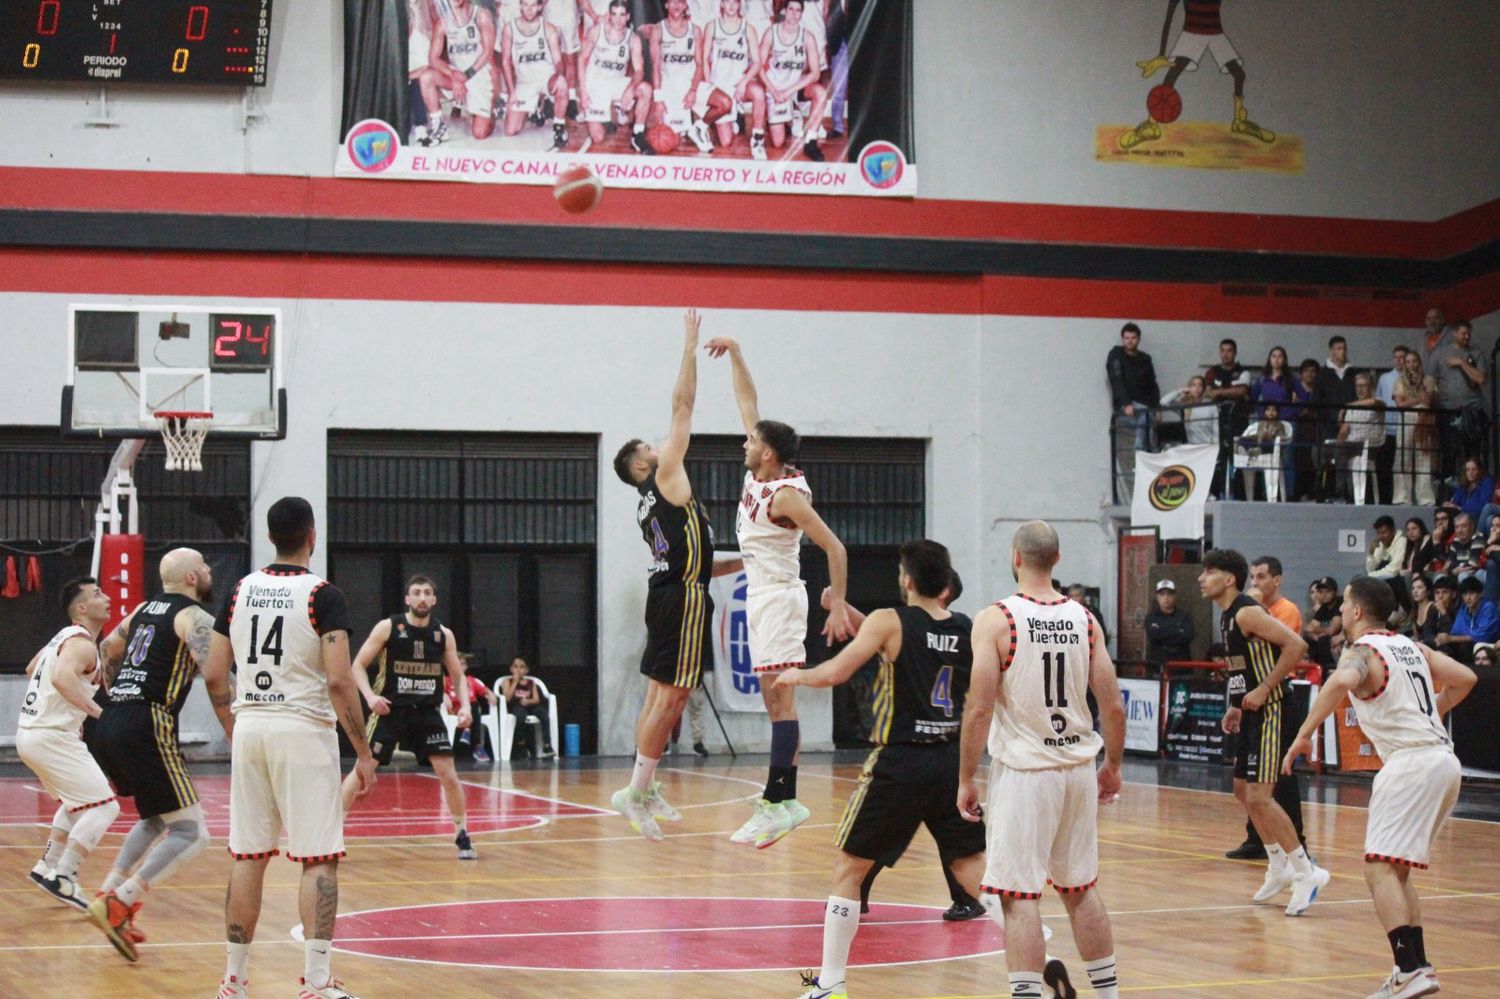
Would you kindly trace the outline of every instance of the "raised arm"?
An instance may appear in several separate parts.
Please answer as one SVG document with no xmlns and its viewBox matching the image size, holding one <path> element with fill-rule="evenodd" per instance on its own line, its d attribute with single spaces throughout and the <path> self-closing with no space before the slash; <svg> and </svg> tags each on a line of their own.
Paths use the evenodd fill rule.
<svg viewBox="0 0 1500 999">
<path fill-rule="evenodd" d="M 760 419 L 756 389 L 738 343 L 731 337 L 718 337 L 709 341 L 705 346 L 711 357 L 717 358 L 728 354 L 731 360 L 732 372 L 735 395 L 744 428 L 747 435 L 753 433 Z"/>
<path fill-rule="evenodd" d="M 848 639 L 854 632 L 849 620 L 848 606 L 845 599 L 847 583 L 847 553 L 842 543 L 816 512 L 807 496 L 798 490 L 789 487 L 781 489 L 773 495 L 768 513 L 773 518 L 790 520 L 824 551 L 828 559 L 830 583 L 828 618 L 822 631 L 828 645 Z"/>
<path fill-rule="evenodd" d="M 1352 645 L 1345 648 L 1335 669 L 1324 678 L 1318 694 L 1310 706 L 1303 722 L 1282 760 L 1282 773 L 1291 774 L 1296 758 L 1305 755 L 1311 757 L 1313 735 L 1327 718 L 1343 704 L 1348 696 L 1369 685 L 1372 668 L 1383 670 L 1383 665 L 1374 660 L 1374 651 L 1366 646 Z"/>
<path fill-rule="evenodd" d="M 658 489 L 665 500 L 675 506 L 683 506 L 691 500 L 692 494 L 684 463 L 691 433 L 691 419 L 695 404 L 697 381 L 696 377 L 697 365 L 696 352 L 702 319 L 696 309 L 689 309 L 684 315 L 684 339 L 682 356 L 677 380 L 673 390 L 671 423 L 667 437 L 660 450 L 656 478 Z"/>
<path fill-rule="evenodd" d="M 981 820 L 980 797 L 973 777 L 983 756 L 1001 683 L 1002 673 L 1000 649 L 1009 647 L 1011 632 L 1009 618 L 999 606 L 990 606 L 975 617 L 971 635 L 973 658 L 969 686 L 966 696 L 960 736 L 960 763 L 957 808 L 966 820 L 976 822 Z"/>
<path fill-rule="evenodd" d="M 891 608 L 877 610 L 867 617 L 854 639 L 833 658 L 810 670 L 787 669 L 776 680 L 776 687 L 788 687 L 801 685 L 813 687 L 830 687 L 845 683 L 867 662 L 879 652 L 893 659 L 899 654 L 902 632 L 899 616 Z"/>
</svg>

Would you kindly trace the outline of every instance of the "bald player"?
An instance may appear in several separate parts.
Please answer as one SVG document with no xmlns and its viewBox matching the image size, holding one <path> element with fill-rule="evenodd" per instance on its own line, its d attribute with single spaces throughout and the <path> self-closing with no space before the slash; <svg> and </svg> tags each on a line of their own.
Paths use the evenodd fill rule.
<svg viewBox="0 0 1500 999">
<path fill-rule="evenodd" d="M 1098 875 L 1097 808 L 1118 798 L 1126 719 L 1114 667 L 1091 612 L 1057 592 L 1050 579 L 1061 555 L 1057 532 L 1046 521 L 1030 521 L 1017 528 L 1012 541 L 1012 568 L 1018 584 L 1016 593 L 981 612 L 975 619 L 972 640 L 973 664 L 961 735 L 958 810 L 972 822 L 982 821 L 974 775 L 988 740 L 992 760 L 988 784 L 988 861 L 982 888 L 987 896 L 999 896 L 1004 918 L 1011 997 L 1041 999 L 1044 984 L 1057 996 L 1076 996 L 1062 962 L 1047 960 L 1039 906 L 1040 895 L 1050 884 L 1059 892 L 1096 997 L 1118 999 L 1111 921 L 1096 887 Z M 1086 698 L 1091 691 L 1099 706 L 1101 734 L 1095 731 Z M 1106 758 L 1095 774 L 1095 760 L 1102 748 Z"/>
<path fill-rule="evenodd" d="M 133 922 L 147 892 L 203 849 L 209 838 L 199 797 L 187 770 L 179 742 L 178 717 L 197 673 L 207 662 L 214 619 L 204 605 L 212 599 L 212 572 L 201 554 L 189 547 L 170 550 L 159 563 L 162 591 L 134 608 L 101 644 L 111 675 L 109 705 L 95 728 L 93 748 L 120 795 L 134 798 L 140 818 L 125 839 L 99 895 L 89 904 L 88 915 L 127 961 L 137 960 L 136 945 L 145 939 Z M 229 699 L 224 696 L 213 705 L 228 733 Z"/>
</svg>

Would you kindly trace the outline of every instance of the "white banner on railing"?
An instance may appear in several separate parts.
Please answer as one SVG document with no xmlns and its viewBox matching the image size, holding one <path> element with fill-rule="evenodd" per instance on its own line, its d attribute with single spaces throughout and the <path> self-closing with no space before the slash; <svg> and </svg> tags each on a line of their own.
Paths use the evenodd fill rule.
<svg viewBox="0 0 1500 999">
<path fill-rule="evenodd" d="M 1136 452 L 1131 520 L 1132 526 L 1158 526 L 1162 539 L 1201 538 L 1204 534 L 1204 510 L 1209 494 L 1219 449 L 1213 444 L 1179 446 L 1159 453 Z"/>
</svg>

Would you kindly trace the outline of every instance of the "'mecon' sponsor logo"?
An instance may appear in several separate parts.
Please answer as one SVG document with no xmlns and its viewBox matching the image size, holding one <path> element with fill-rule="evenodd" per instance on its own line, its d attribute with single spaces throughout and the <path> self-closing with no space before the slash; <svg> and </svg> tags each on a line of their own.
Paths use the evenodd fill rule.
<svg viewBox="0 0 1500 999">
<path fill-rule="evenodd" d="M 906 163 L 903 152 L 893 144 L 883 141 L 876 141 L 865 146 L 858 156 L 858 163 L 861 175 L 866 182 L 876 189 L 887 190 L 899 184 L 905 172 Z"/>
<path fill-rule="evenodd" d="M 386 123 L 378 119 L 366 119 L 353 126 L 346 136 L 345 147 L 350 160 L 360 170 L 369 173 L 378 173 L 384 171 L 394 163 L 400 148 L 400 141 L 394 130 Z"/>
<path fill-rule="evenodd" d="M 1182 506 L 1193 493 L 1196 483 L 1196 478 L 1192 469 L 1184 465 L 1172 465 L 1162 470 L 1149 485 L 1148 493 L 1150 505 L 1160 511 L 1174 510 Z"/>
</svg>

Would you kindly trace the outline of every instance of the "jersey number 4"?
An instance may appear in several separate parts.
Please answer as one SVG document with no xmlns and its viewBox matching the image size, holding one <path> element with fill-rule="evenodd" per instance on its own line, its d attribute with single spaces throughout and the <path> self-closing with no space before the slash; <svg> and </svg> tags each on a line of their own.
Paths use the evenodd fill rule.
<svg viewBox="0 0 1500 999">
<path fill-rule="evenodd" d="M 273 665 L 280 666 L 283 653 L 282 640 L 284 618 L 279 615 L 274 616 L 266 632 L 264 642 L 259 641 L 260 615 L 252 615 L 249 651 L 246 660 L 246 665 L 258 665 L 260 655 L 270 657 Z"/>
<path fill-rule="evenodd" d="M 952 665 L 945 665 L 940 668 L 931 692 L 931 705 L 943 709 L 945 717 L 951 718 L 953 714 L 952 685 L 953 669 Z"/>
<path fill-rule="evenodd" d="M 1066 697 L 1065 676 L 1065 653 L 1059 650 L 1055 652 L 1043 652 L 1042 657 L 1044 672 L 1044 686 L 1045 706 L 1050 707 L 1068 708 L 1069 704 Z"/>
<path fill-rule="evenodd" d="M 653 517 L 650 522 L 653 538 L 652 547 L 655 554 L 660 555 L 664 555 L 668 554 L 670 547 L 659 524 L 658 519 Z"/>
</svg>

